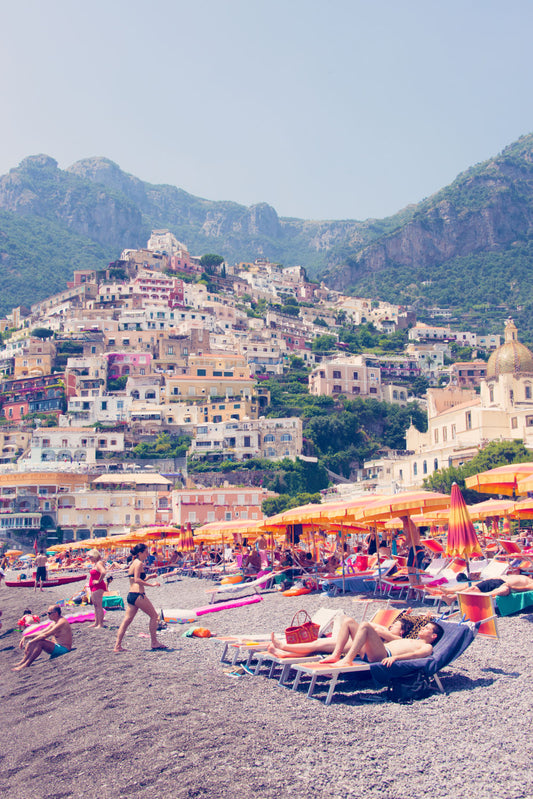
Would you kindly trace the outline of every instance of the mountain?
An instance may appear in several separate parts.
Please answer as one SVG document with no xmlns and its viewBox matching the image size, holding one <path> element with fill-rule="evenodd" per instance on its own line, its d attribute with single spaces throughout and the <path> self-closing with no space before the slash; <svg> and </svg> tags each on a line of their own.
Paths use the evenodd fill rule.
<svg viewBox="0 0 533 799">
<path fill-rule="evenodd" d="M 521 138 L 497 156 L 464 172 L 450 185 L 417 205 L 411 217 L 369 244 L 347 255 L 343 263 L 330 266 L 323 279 L 332 287 L 366 296 L 413 304 L 420 307 L 433 305 L 471 310 L 473 306 L 504 305 L 506 311 L 531 314 L 533 294 L 533 133 Z"/>
<path fill-rule="evenodd" d="M 168 228 L 195 254 L 218 252 L 230 262 L 251 261 L 260 255 L 288 265 L 302 264 L 312 277 L 321 276 L 332 287 L 362 296 L 413 305 L 421 312 L 432 305 L 461 310 L 464 318 L 484 327 L 497 306 L 496 328 L 501 329 L 501 318 L 511 312 L 521 329 L 528 329 L 533 340 L 533 133 L 519 139 L 493 158 L 470 169 L 433 196 L 386 219 L 314 221 L 279 217 L 272 206 L 262 203 L 248 207 L 232 202 L 212 202 L 169 185 L 152 185 L 122 171 L 116 164 L 105 158 L 85 158 L 62 171 L 55 160 L 45 155 L 31 156 L 0 179 L 0 266 L 3 280 L 0 315 L 16 304 L 29 304 L 63 287 L 75 268 L 102 267 L 125 248 L 145 246 L 152 229 Z"/>
<path fill-rule="evenodd" d="M 0 264 L 3 271 L 4 287 L 0 301 L 0 315 L 19 303 L 27 305 L 63 287 L 75 268 L 102 267 L 119 256 L 122 249 L 145 246 L 152 229 L 168 228 L 195 254 L 218 252 L 230 262 L 250 261 L 261 255 L 288 265 L 299 263 L 315 275 L 327 265 L 329 253 L 336 247 L 360 248 L 398 224 L 398 219 L 355 221 L 310 221 L 281 218 L 266 202 L 248 207 L 231 202 L 214 202 L 200 198 L 170 185 L 152 185 L 122 171 L 115 163 L 105 158 L 85 158 L 63 171 L 50 156 L 38 155 L 25 158 L 19 166 L 0 178 Z"/>
</svg>

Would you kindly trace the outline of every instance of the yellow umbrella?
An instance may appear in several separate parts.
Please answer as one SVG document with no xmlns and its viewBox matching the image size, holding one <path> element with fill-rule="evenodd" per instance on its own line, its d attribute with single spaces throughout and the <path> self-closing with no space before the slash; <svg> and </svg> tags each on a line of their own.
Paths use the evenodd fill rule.
<svg viewBox="0 0 533 799">
<path fill-rule="evenodd" d="M 533 478 L 533 462 L 524 462 L 526 463 L 507 464 L 466 478 L 465 483 L 466 487 L 479 492 L 512 496 L 518 493 L 526 493 L 529 489 L 521 484 L 518 488 L 518 482 L 524 483 L 523 478 Z"/>
</svg>

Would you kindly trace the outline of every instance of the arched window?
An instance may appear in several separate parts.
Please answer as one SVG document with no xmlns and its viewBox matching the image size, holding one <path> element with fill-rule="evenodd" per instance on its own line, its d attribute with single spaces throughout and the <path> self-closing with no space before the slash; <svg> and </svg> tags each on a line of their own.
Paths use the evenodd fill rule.
<svg viewBox="0 0 533 799">
<path fill-rule="evenodd" d="M 434 460 L 434 471 L 438 470 L 438 460 L 436 457 Z"/>
<path fill-rule="evenodd" d="M 275 439 L 274 435 L 270 434 L 266 434 L 264 438 L 264 442 L 267 443 L 274 442 L 275 440 Z"/>
<path fill-rule="evenodd" d="M 427 474 L 427 463 L 424 459 L 423 464 L 423 474 Z"/>
<path fill-rule="evenodd" d="M 413 472 L 414 476 L 417 476 L 417 465 L 416 461 L 413 465 Z"/>
</svg>

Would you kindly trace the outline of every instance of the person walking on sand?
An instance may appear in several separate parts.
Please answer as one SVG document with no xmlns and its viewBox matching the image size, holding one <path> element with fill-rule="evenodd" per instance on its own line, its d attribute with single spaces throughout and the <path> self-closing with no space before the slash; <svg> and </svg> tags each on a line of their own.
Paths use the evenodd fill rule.
<svg viewBox="0 0 533 799">
<path fill-rule="evenodd" d="M 152 650 L 163 650 L 168 648 L 158 640 L 156 636 L 159 618 L 156 610 L 151 602 L 147 597 L 144 590 L 146 586 L 151 587 L 161 586 L 159 582 L 150 582 L 146 579 L 147 575 L 144 569 L 144 564 L 149 554 L 147 545 L 143 543 L 138 543 L 130 551 L 133 559 L 128 570 L 128 575 L 130 582 L 130 590 L 127 596 L 127 606 L 125 616 L 119 628 L 114 649 L 116 653 L 123 651 L 122 641 L 127 630 L 139 609 L 149 616 L 149 629 L 151 641 Z"/>
<path fill-rule="evenodd" d="M 50 623 L 43 630 L 31 635 L 22 638 L 19 647 L 25 647 L 25 653 L 21 661 L 12 670 L 17 671 L 30 666 L 44 650 L 50 655 L 50 659 L 58 657 L 69 652 L 72 647 L 72 631 L 70 623 L 61 614 L 61 607 L 57 605 L 50 606 L 47 613 Z"/>
<path fill-rule="evenodd" d="M 99 629 L 103 628 L 104 615 L 103 608 L 103 594 L 107 589 L 107 585 L 105 580 L 106 570 L 100 553 L 97 549 L 93 549 L 88 552 L 88 557 L 92 564 L 89 574 L 89 582 L 90 598 L 94 608 L 95 622 L 89 626 Z"/>
<path fill-rule="evenodd" d="M 43 591 L 43 584 L 47 578 L 47 557 L 42 548 L 39 553 L 35 558 L 34 564 L 36 568 L 36 574 L 34 588 L 34 593 L 37 589 L 37 584 L 40 583 L 40 591 Z"/>
</svg>

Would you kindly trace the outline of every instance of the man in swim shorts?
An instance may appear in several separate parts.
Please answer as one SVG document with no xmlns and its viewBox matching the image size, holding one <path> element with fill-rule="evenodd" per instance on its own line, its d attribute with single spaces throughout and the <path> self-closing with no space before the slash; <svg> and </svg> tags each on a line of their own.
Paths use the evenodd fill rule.
<svg viewBox="0 0 533 799">
<path fill-rule="evenodd" d="M 56 604 L 48 608 L 49 625 L 36 633 L 22 638 L 20 644 L 20 648 L 25 647 L 25 653 L 22 659 L 12 670 L 20 670 L 31 665 L 36 658 L 44 651 L 50 655 L 50 659 L 58 657 L 69 652 L 72 647 L 72 632 L 70 624 L 61 614 L 61 607 Z"/>
<path fill-rule="evenodd" d="M 370 622 L 363 622 L 359 624 L 350 646 L 344 657 L 339 660 L 334 651 L 331 657 L 323 660 L 320 664 L 328 665 L 334 663 L 337 667 L 353 666 L 354 657 L 358 656 L 367 662 L 372 663 L 380 662 L 388 667 L 398 660 L 408 660 L 429 657 L 432 653 L 433 647 L 443 635 L 444 629 L 434 621 L 428 621 L 426 625 L 421 628 L 416 639 L 398 638 L 388 641 L 386 645 L 383 639 Z"/>
<path fill-rule="evenodd" d="M 47 578 L 47 557 L 42 548 L 39 553 L 35 558 L 34 564 L 36 567 L 36 573 L 34 591 L 36 591 L 37 585 L 39 582 L 41 592 L 43 589 L 43 582 L 45 582 Z"/>
<path fill-rule="evenodd" d="M 520 593 L 528 591 L 533 591 L 533 579 L 524 574 L 510 574 L 503 577 L 483 580 L 460 591 L 448 589 L 444 586 L 441 587 L 441 591 L 451 600 L 455 599 L 458 593 L 465 594 L 489 594 L 493 596 L 506 596 L 512 593 Z"/>
</svg>

